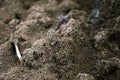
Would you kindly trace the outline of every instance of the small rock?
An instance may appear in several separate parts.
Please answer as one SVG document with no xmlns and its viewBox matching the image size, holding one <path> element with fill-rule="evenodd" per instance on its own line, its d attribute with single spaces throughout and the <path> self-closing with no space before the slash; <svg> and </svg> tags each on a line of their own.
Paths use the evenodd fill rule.
<svg viewBox="0 0 120 80">
<path fill-rule="evenodd" d="M 12 19 L 9 23 L 11 27 L 13 27 L 17 26 L 17 25 L 19 22 L 19 20 L 17 19 Z"/>
<path fill-rule="evenodd" d="M 80 73 L 76 76 L 76 80 L 95 80 L 94 77 L 88 74 L 84 73 Z"/>
<path fill-rule="evenodd" d="M 100 31 L 102 32 L 98 32 L 97 36 L 96 34 L 95 37 L 96 42 L 99 42 L 103 40 L 107 39 L 107 32 L 105 31 Z"/>
<path fill-rule="evenodd" d="M 44 7 L 38 6 L 40 5 L 34 5 L 36 6 L 32 6 L 29 11 L 30 12 L 35 12 L 33 11 L 43 13 L 46 11 L 44 11 Z"/>
</svg>

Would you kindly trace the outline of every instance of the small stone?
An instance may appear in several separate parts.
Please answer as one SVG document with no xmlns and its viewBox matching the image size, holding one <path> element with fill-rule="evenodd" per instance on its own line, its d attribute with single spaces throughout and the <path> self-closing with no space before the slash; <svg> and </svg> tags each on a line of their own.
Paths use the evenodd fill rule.
<svg viewBox="0 0 120 80">
<path fill-rule="evenodd" d="M 94 77 L 88 74 L 84 73 L 79 73 L 76 78 L 76 80 L 95 80 Z"/>
<path fill-rule="evenodd" d="M 19 20 L 17 19 L 12 19 L 9 23 L 11 27 L 16 27 L 19 22 Z"/>
</svg>

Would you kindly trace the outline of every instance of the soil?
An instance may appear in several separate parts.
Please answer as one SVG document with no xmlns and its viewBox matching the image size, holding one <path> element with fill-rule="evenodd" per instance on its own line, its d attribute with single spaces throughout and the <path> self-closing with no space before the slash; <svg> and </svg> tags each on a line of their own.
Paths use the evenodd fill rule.
<svg viewBox="0 0 120 80">
<path fill-rule="evenodd" d="M 0 80 L 119 80 L 120 78 L 120 38 L 120 0 L 0 0 Z M 62 15 L 68 15 L 69 17 L 68 22 L 63 23 L 57 31 L 55 29 L 59 26 L 58 18 Z M 19 60 L 16 54 L 15 46 L 12 44 L 17 42 L 20 52 L 22 56 L 22 61 Z"/>
</svg>

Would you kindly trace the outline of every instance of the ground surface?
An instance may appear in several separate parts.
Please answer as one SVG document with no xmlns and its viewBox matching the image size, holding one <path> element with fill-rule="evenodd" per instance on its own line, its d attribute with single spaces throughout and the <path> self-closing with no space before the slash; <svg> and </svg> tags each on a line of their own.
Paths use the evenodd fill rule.
<svg viewBox="0 0 120 80">
<path fill-rule="evenodd" d="M 120 0 L 62 0 L 0 0 L 0 80 L 120 80 L 120 26 Z M 60 26 L 60 27 L 57 31 L 55 30 L 59 24 L 57 18 L 62 15 L 69 15 L 69 20 Z M 22 55 L 22 60 L 21 63 L 16 55 L 14 46 L 11 42 L 18 41 L 18 46 Z"/>
</svg>

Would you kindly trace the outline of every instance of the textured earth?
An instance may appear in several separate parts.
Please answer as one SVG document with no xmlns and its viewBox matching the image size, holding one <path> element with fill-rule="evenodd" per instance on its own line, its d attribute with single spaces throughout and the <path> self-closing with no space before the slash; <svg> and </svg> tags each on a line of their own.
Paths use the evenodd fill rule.
<svg viewBox="0 0 120 80">
<path fill-rule="evenodd" d="M 0 0 L 0 80 L 120 80 L 120 0 Z M 15 45 L 14 47 L 13 43 L 17 43 L 19 49 L 22 56 L 20 61 L 16 54 Z M 65 18 L 62 22 L 60 22 L 61 16 Z M 64 16 L 68 16 L 67 18 Z"/>
</svg>

